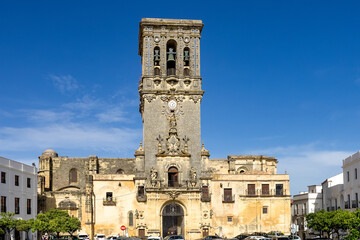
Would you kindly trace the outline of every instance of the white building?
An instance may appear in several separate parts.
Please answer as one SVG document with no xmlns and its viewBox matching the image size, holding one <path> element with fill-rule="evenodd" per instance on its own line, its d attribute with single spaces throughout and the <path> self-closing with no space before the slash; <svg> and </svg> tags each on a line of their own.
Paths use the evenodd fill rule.
<svg viewBox="0 0 360 240">
<path fill-rule="evenodd" d="M 37 215 L 37 170 L 35 166 L 31 166 L 18 162 L 1 157 L 0 158 L 0 172 L 1 176 L 0 183 L 0 193 L 1 197 L 0 202 L 0 212 L 11 212 L 15 213 L 15 218 L 27 220 L 33 218 Z M 26 233 L 20 233 L 16 231 L 12 233 L 12 239 L 26 239 Z M 29 238 L 32 240 L 33 234 L 29 233 Z"/>
<path fill-rule="evenodd" d="M 344 185 L 343 184 L 343 173 L 334 176 L 327 179 L 322 183 L 323 195 L 323 206 L 322 208 L 327 211 L 333 211 L 339 209 L 339 208 L 344 209 L 344 198 L 342 194 Z"/>
<path fill-rule="evenodd" d="M 305 219 L 305 215 L 311 213 L 318 211 L 322 209 L 322 186 L 318 185 L 312 185 L 308 187 L 308 192 L 300 192 L 300 194 L 293 196 L 292 211 L 292 223 L 299 225 L 299 230 L 298 235 L 304 240 L 309 234 L 306 224 Z"/>
<path fill-rule="evenodd" d="M 359 183 L 360 177 L 357 172 L 360 170 L 360 151 L 358 151 L 358 152 L 354 154 L 343 160 L 343 178 L 344 186 L 343 197 L 344 205 L 343 209 L 355 209 L 358 207 L 359 203 L 359 199 L 360 187 Z"/>
</svg>

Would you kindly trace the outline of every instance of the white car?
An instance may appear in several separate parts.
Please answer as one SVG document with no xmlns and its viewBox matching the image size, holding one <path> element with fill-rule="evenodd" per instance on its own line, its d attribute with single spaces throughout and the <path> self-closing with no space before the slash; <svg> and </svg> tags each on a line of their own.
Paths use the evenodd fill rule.
<svg viewBox="0 0 360 240">
<path fill-rule="evenodd" d="M 149 240 L 162 240 L 162 237 L 158 236 L 150 236 L 146 239 Z"/>
<path fill-rule="evenodd" d="M 105 240 L 106 238 L 105 234 L 96 234 L 94 238 L 96 240 Z"/>
<path fill-rule="evenodd" d="M 258 240 L 265 239 L 265 237 L 263 236 L 249 236 L 244 239 L 246 240 Z"/>
<path fill-rule="evenodd" d="M 78 236 L 79 240 L 89 240 L 89 237 L 87 233 L 82 233 L 78 234 Z"/>
</svg>

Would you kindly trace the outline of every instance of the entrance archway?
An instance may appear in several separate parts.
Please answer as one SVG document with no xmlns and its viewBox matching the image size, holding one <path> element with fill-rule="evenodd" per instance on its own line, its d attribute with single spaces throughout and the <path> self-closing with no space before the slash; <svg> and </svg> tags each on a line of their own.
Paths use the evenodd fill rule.
<svg viewBox="0 0 360 240">
<path fill-rule="evenodd" d="M 175 203 L 171 203 L 167 205 L 163 208 L 162 215 L 162 233 L 163 237 L 167 236 L 168 235 L 184 235 L 184 211 L 182 207 L 179 204 Z"/>
</svg>

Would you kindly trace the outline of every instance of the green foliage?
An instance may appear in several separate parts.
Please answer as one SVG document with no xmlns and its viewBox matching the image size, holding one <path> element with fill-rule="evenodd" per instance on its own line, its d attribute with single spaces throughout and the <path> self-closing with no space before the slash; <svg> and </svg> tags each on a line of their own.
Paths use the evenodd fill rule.
<svg viewBox="0 0 360 240">
<path fill-rule="evenodd" d="M 71 235 L 72 237 L 74 232 L 81 229 L 81 223 L 79 219 L 73 216 L 69 217 L 71 218 L 67 218 L 64 227 L 65 231 Z"/>
<path fill-rule="evenodd" d="M 348 240 L 355 240 L 360 238 L 360 211 L 358 208 L 355 212 L 346 211 L 340 209 L 333 211 L 327 212 L 323 210 L 313 213 L 306 215 L 306 219 L 308 227 L 321 233 L 326 232 L 329 234 L 337 234 L 339 237 L 340 231 L 348 231 L 349 234 L 345 237 Z"/>
<path fill-rule="evenodd" d="M 81 228 L 81 224 L 79 220 L 75 217 L 69 216 L 68 212 L 62 210 L 56 209 L 52 209 L 47 212 L 38 214 L 34 222 L 33 226 L 33 230 L 37 230 L 43 233 L 52 234 L 56 234 L 59 239 L 59 234 L 67 232 L 72 236 L 73 233 Z"/>
<path fill-rule="evenodd" d="M 9 233 L 16 227 L 17 223 L 18 220 L 14 218 L 14 215 L 16 214 L 12 213 L 8 212 L 9 213 L 1 213 L 0 226 L 1 232 L 5 233 Z"/>
</svg>

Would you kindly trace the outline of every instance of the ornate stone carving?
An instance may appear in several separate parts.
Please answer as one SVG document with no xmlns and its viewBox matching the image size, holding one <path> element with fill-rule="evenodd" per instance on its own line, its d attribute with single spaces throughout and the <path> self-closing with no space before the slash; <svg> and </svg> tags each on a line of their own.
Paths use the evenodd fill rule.
<svg viewBox="0 0 360 240">
<path fill-rule="evenodd" d="M 189 172 L 189 187 L 195 187 L 197 182 L 197 173 L 195 169 L 193 168 L 191 168 Z"/>
<path fill-rule="evenodd" d="M 201 95 L 194 95 L 190 96 L 190 99 L 194 101 L 194 103 L 198 103 L 196 102 L 201 101 L 202 97 Z"/>
<path fill-rule="evenodd" d="M 155 99 L 156 99 L 156 95 L 152 94 L 147 94 L 149 95 L 144 95 L 143 98 L 147 100 L 149 102 L 150 102 Z"/>
<path fill-rule="evenodd" d="M 159 135 L 156 139 L 158 142 L 158 154 L 163 154 L 165 151 L 162 150 L 162 144 L 163 138 Z"/>
<path fill-rule="evenodd" d="M 155 168 L 151 168 L 150 173 L 151 181 L 150 179 L 152 187 L 155 187 L 157 183 L 158 173 L 156 169 Z"/>
<path fill-rule="evenodd" d="M 181 151 L 185 154 L 188 154 L 188 144 L 189 138 L 186 136 L 185 135 L 183 139 L 184 143 L 184 149 Z"/>
<path fill-rule="evenodd" d="M 173 114 L 170 118 L 170 124 L 169 135 L 167 139 L 167 153 L 169 153 L 171 155 L 175 155 L 179 154 L 180 142 L 180 140 L 177 134 L 177 126 L 175 114 Z"/>
<path fill-rule="evenodd" d="M 170 198 L 174 200 L 175 200 L 180 194 L 181 193 L 175 190 L 172 190 L 166 193 L 169 197 Z"/>
</svg>

